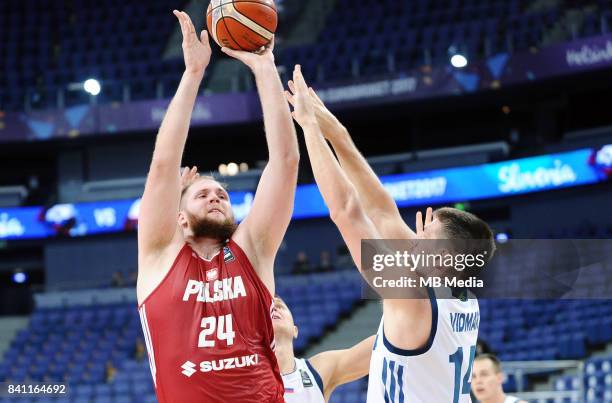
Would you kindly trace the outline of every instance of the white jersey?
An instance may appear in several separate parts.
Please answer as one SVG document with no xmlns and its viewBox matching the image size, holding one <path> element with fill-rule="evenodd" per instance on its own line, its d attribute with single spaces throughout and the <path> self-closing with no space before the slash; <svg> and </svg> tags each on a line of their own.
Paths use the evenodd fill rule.
<svg viewBox="0 0 612 403">
<path fill-rule="evenodd" d="M 516 403 L 520 401 L 520 399 L 516 397 L 512 396 L 506 395 L 504 402 L 505 403 Z"/>
<path fill-rule="evenodd" d="M 372 352 L 367 397 L 367 403 L 470 403 L 471 376 L 473 359 L 475 355 L 480 316 L 478 302 L 474 297 L 462 300 L 453 297 L 451 289 L 429 289 L 432 309 L 432 326 L 430 336 L 425 346 L 416 350 L 403 350 L 392 345 L 386 338 L 384 332 L 384 315 L 381 320 Z"/>
<path fill-rule="evenodd" d="M 295 358 L 295 370 L 288 374 L 282 375 L 285 391 L 284 398 L 286 403 L 325 403 L 323 391 L 323 387 L 321 378 L 317 372 L 312 366 L 308 360 Z"/>
</svg>

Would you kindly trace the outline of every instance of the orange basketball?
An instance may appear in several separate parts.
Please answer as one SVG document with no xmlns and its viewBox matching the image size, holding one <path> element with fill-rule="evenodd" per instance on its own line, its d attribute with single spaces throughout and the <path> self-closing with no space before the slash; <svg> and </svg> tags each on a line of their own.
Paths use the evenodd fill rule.
<svg viewBox="0 0 612 403">
<path fill-rule="evenodd" d="M 207 28 L 212 37 L 219 46 L 226 47 L 237 50 L 254 51 L 270 43 L 277 28 L 277 11 L 273 0 L 211 0 L 207 10 Z"/>
</svg>

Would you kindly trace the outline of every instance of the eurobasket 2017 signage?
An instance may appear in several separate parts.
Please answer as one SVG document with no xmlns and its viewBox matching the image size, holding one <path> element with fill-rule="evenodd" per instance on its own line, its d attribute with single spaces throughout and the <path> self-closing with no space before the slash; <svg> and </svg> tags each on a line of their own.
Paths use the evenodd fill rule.
<svg viewBox="0 0 612 403">
<path fill-rule="evenodd" d="M 582 149 L 574 151 L 479 165 L 381 177 L 384 186 L 400 207 L 431 205 L 461 201 L 504 197 L 603 182 L 612 177 L 612 144 L 596 149 Z M 19 207 L 0 210 L 0 239 L 26 239 L 62 236 L 80 236 L 133 230 L 137 227 L 140 199 L 55 205 L 48 208 L 38 207 Z M 326 216 L 328 211 L 316 185 L 299 185 L 296 192 L 293 219 L 301 219 Z M 229 192 L 236 220 L 243 220 L 250 210 L 254 197 L 254 192 Z"/>
</svg>

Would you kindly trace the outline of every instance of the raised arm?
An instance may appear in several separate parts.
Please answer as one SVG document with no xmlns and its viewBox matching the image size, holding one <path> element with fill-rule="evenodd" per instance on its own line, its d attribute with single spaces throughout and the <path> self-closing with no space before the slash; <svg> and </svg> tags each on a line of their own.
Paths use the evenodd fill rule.
<svg viewBox="0 0 612 403">
<path fill-rule="evenodd" d="M 365 212 L 355 188 L 339 165 L 321 132 L 316 117 L 312 99 L 298 65 L 294 72 L 294 93 L 292 101 L 294 108 L 293 116 L 303 129 L 309 156 L 316 182 L 330 212 L 330 216 L 340 231 L 359 270 L 364 274 L 361 264 L 361 239 L 380 239 L 379 232 Z M 431 308 L 428 300 L 418 298 L 424 290 L 416 289 L 414 294 L 408 295 L 413 290 L 407 289 L 407 295 L 413 298 L 399 299 L 383 299 L 383 312 L 386 319 L 384 328 L 387 338 L 399 348 L 410 349 L 420 347 L 428 337 L 431 324 Z M 406 329 L 415 329 L 414 334 L 408 334 Z M 406 275 L 417 275 L 412 272 L 406 271 Z M 418 231 L 422 232 L 422 226 L 418 224 Z M 364 193 L 373 192 L 371 188 Z"/>
<path fill-rule="evenodd" d="M 313 102 L 310 96 L 299 65 L 294 69 L 295 94 L 293 100 L 294 111 L 293 116 L 303 130 L 309 157 L 316 182 L 330 212 L 330 216 L 338 228 L 359 270 L 361 270 L 361 240 L 379 238 L 377 230 L 365 212 L 355 188 L 339 165 L 321 132 L 315 114 Z"/>
<path fill-rule="evenodd" d="M 348 349 L 326 351 L 318 354 L 309 359 L 310 363 L 317 371 L 322 379 L 324 391 L 324 396 L 327 401 L 335 388 L 346 383 L 351 382 L 365 376 L 369 373 L 370 361 L 375 336 L 371 336 Z"/>
<path fill-rule="evenodd" d="M 296 135 L 289 108 L 284 98 L 283 87 L 275 65 L 272 44 L 260 54 L 236 51 L 225 48 L 221 49 L 227 54 L 245 63 L 254 74 L 263 112 L 269 159 L 260 179 L 251 211 L 236 233 L 236 237 L 240 238 L 249 258 L 253 259 L 259 275 L 269 288 L 273 283 L 273 267 L 274 259 L 289 224 L 292 215 L 299 161 L 299 151 Z"/>
<path fill-rule="evenodd" d="M 392 197 L 386 190 L 377 176 L 355 145 L 348 131 L 334 115 L 329 111 L 313 89 L 309 87 L 309 94 L 312 99 L 318 123 L 324 136 L 330 141 L 343 169 L 359 194 L 366 213 L 373 222 L 382 237 L 388 239 L 401 239 L 412 238 L 416 235 L 402 219 L 396 204 Z M 295 84 L 290 81 L 289 86 L 290 91 L 295 94 Z M 293 101 L 292 94 L 288 93 L 288 100 Z"/>
<path fill-rule="evenodd" d="M 179 170 L 192 112 L 199 87 L 210 58 L 211 52 L 206 31 L 202 31 L 199 39 L 189 16 L 185 13 L 174 10 L 174 14 L 179 21 L 183 37 L 182 45 L 186 67 L 176 93 L 169 106 L 158 133 L 151 163 L 140 208 L 138 235 L 139 259 L 147 259 L 158 254 L 171 243 L 182 235 L 178 229 L 177 220 L 180 197 L 180 181 Z M 147 264 L 138 264 L 141 268 L 155 266 Z"/>
</svg>

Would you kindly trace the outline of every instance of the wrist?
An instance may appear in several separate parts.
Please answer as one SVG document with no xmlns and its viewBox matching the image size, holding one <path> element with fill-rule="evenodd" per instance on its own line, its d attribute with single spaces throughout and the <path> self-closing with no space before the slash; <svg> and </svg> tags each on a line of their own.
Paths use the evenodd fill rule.
<svg viewBox="0 0 612 403">
<path fill-rule="evenodd" d="M 201 70 L 192 70 L 186 69 L 183 74 L 186 78 L 198 80 L 202 80 L 204 76 L 205 72 L 205 68 Z"/>
<path fill-rule="evenodd" d="M 255 76 L 263 76 L 261 77 L 269 76 L 269 74 L 277 74 L 278 72 L 277 68 L 275 64 L 274 60 L 262 60 L 257 63 L 252 67 L 252 71 Z"/>
<path fill-rule="evenodd" d="M 320 130 L 317 120 L 313 117 L 314 118 L 305 119 L 307 120 L 303 121 L 301 125 L 304 131 L 304 132 L 308 132 L 311 133 Z"/>
</svg>

